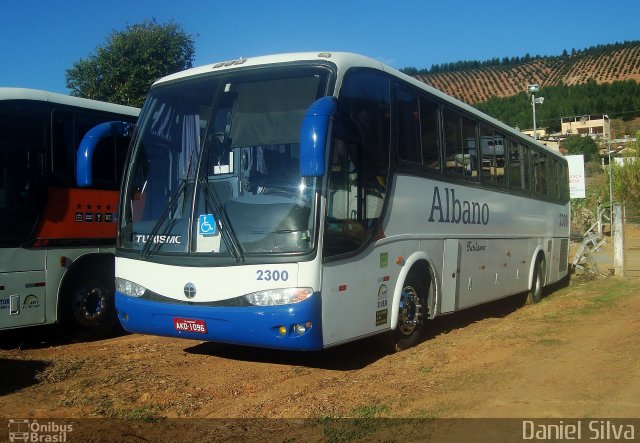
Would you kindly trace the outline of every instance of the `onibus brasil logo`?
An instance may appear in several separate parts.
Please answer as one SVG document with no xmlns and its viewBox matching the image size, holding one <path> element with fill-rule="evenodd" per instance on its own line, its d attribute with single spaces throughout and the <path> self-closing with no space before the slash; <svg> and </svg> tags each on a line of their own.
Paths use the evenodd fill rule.
<svg viewBox="0 0 640 443">
<path fill-rule="evenodd" d="M 59 443 L 67 441 L 68 434 L 73 431 L 73 424 L 60 424 L 50 421 L 41 423 L 37 420 L 19 419 L 10 419 L 8 423 L 9 439 L 10 442 L 40 442 Z"/>
</svg>

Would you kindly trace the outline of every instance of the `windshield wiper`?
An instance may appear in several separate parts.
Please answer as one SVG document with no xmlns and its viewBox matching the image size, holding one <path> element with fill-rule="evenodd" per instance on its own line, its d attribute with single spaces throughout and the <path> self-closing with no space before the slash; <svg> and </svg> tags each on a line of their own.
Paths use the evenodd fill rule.
<svg viewBox="0 0 640 443">
<path fill-rule="evenodd" d="M 218 215 L 216 219 L 220 233 L 227 247 L 238 263 L 245 260 L 242 251 L 240 243 L 233 229 L 226 213 L 221 207 L 214 188 L 205 178 L 200 178 L 199 182 L 203 189 L 207 204 L 212 207 Z"/>
<path fill-rule="evenodd" d="M 140 254 L 141 259 L 145 259 L 149 257 L 151 247 L 154 243 L 154 239 L 158 233 L 162 225 L 170 214 L 173 208 L 180 199 L 180 198 L 186 189 L 187 179 L 183 179 L 175 193 L 171 197 L 164 211 L 155 224 L 144 244 Z"/>
</svg>

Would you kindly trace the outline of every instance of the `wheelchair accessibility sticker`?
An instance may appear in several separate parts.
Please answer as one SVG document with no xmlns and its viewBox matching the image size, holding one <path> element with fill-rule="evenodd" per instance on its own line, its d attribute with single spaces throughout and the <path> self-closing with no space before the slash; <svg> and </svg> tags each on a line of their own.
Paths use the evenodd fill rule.
<svg viewBox="0 0 640 443">
<path fill-rule="evenodd" d="M 199 219 L 198 223 L 199 227 L 199 235 L 206 236 L 217 236 L 218 232 L 215 220 L 213 214 L 202 214 L 204 215 L 199 215 Z"/>
</svg>

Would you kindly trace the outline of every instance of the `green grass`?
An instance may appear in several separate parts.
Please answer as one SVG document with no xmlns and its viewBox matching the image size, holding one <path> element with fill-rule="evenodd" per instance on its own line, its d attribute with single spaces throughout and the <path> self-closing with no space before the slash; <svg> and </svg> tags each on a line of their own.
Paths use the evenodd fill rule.
<svg viewBox="0 0 640 443">
<path fill-rule="evenodd" d="M 352 411 L 351 415 L 357 418 L 361 418 L 366 419 L 375 418 L 385 413 L 389 410 L 388 406 L 384 405 L 379 405 L 369 405 L 361 406 L 356 408 Z"/>
<path fill-rule="evenodd" d="M 610 309 L 616 306 L 621 298 L 634 294 L 638 291 L 637 283 L 612 278 L 595 281 L 577 286 L 582 295 L 573 297 L 581 303 L 579 305 L 564 309 L 557 309 L 552 312 L 547 312 L 542 315 L 543 320 L 551 322 L 563 322 L 572 320 L 579 316 L 585 316 L 594 314 L 604 309 Z"/>
<path fill-rule="evenodd" d="M 424 419 L 428 419 L 441 418 L 446 416 L 452 411 L 457 408 L 450 404 L 438 403 L 428 408 L 421 410 L 418 415 L 419 418 Z"/>
<path fill-rule="evenodd" d="M 130 409 L 119 410 L 115 413 L 114 417 L 129 420 L 138 420 L 148 422 L 153 422 L 157 421 L 162 418 L 158 412 L 156 407 L 149 405 L 145 405 L 143 406 Z"/>
<path fill-rule="evenodd" d="M 48 383 L 55 383 L 63 381 L 72 377 L 84 367 L 86 363 L 86 359 L 76 358 L 68 358 L 66 359 L 61 359 L 57 361 L 50 361 L 48 365 L 44 370 L 36 372 L 35 377 L 37 381 Z"/>
</svg>

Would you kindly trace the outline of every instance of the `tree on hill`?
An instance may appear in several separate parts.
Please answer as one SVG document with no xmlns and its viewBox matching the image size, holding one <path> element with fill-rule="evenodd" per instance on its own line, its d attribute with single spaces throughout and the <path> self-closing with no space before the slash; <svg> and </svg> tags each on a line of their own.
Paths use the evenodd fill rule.
<svg viewBox="0 0 640 443">
<path fill-rule="evenodd" d="M 573 86 L 560 85 L 540 88 L 539 96 L 545 97 L 544 105 L 536 108 L 538 126 L 548 128 L 551 132 L 560 131 L 560 117 L 603 114 L 628 120 L 640 115 L 640 84 L 632 80 L 626 80 L 609 83 L 599 84 L 592 81 Z M 473 104 L 476 108 L 514 127 L 527 128 L 532 127 L 532 111 L 530 98 L 523 92 L 513 96 L 500 98 L 492 97 L 484 102 Z"/>
<path fill-rule="evenodd" d="M 594 139 L 590 137 L 585 137 L 578 135 L 573 135 L 566 138 L 562 143 L 561 147 L 567 150 L 568 153 L 574 155 L 583 154 L 586 162 L 588 162 L 593 159 L 597 159 L 598 155 L 598 146 Z"/>
<path fill-rule="evenodd" d="M 105 45 L 98 47 L 96 52 L 85 59 L 78 60 L 65 74 L 67 87 L 71 90 L 71 95 L 138 107 L 142 105 L 149 88 L 154 81 L 161 77 L 192 67 L 195 49 L 193 37 L 185 32 L 180 25 L 173 22 L 159 24 L 154 20 L 148 20 L 143 23 L 128 26 L 124 31 L 115 31 L 108 37 Z"/>
</svg>

